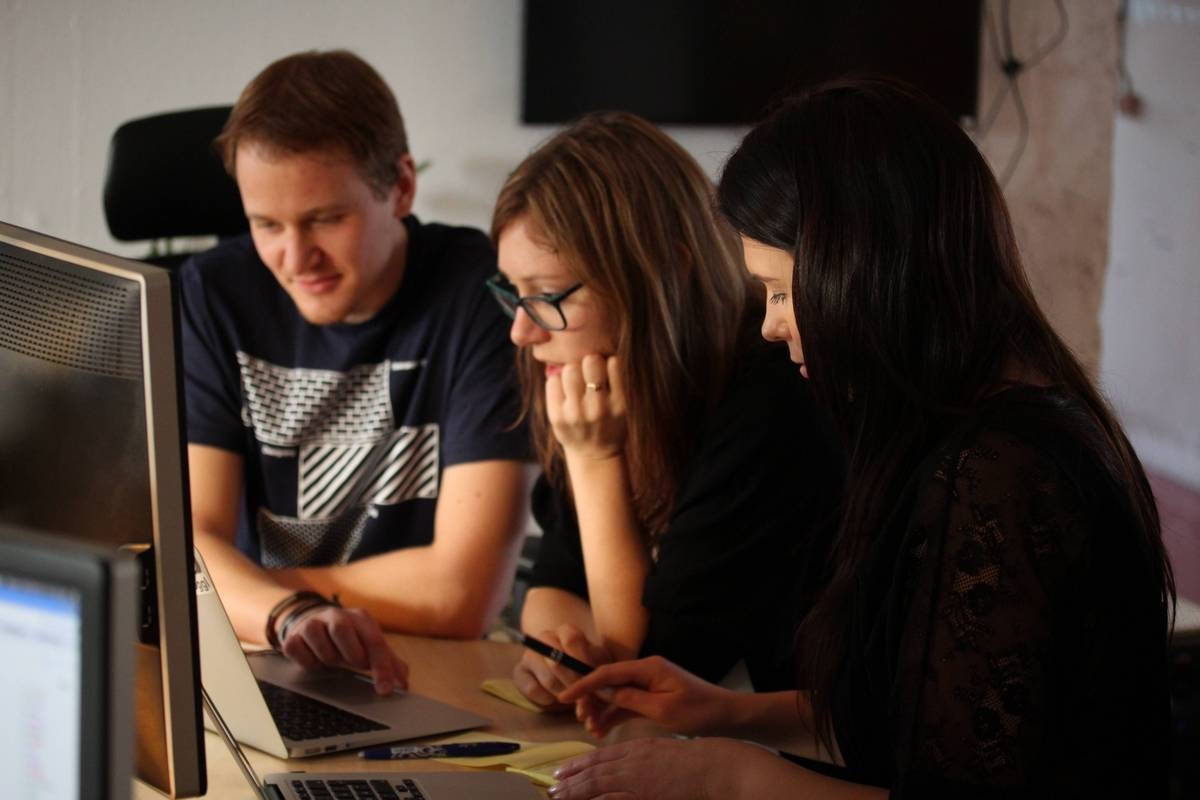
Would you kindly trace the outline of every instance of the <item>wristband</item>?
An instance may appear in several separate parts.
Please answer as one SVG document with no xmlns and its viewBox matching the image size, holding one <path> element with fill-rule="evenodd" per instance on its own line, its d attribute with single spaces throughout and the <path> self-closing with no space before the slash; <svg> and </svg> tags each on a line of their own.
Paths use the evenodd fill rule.
<svg viewBox="0 0 1200 800">
<path fill-rule="evenodd" d="M 285 597 L 274 606 L 268 614 L 265 630 L 265 637 L 268 644 L 273 648 L 277 650 L 281 649 L 281 639 L 276 633 L 276 624 L 282 612 L 301 602 L 311 603 L 318 600 L 321 605 L 330 602 L 316 592 L 309 590 L 301 590 Z"/>
<path fill-rule="evenodd" d="M 341 604 L 335 594 L 331 600 L 313 592 L 315 596 L 304 600 L 291 607 L 290 611 L 279 626 L 279 639 L 281 646 L 286 640 L 291 626 L 299 621 L 303 616 L 316 609 L 329 606 L 341 608 Z"/>
</svg>

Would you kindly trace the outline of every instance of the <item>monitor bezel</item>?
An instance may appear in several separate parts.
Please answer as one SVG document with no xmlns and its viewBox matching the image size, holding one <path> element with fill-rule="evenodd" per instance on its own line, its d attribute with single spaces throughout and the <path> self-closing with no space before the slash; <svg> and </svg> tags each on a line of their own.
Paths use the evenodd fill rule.
<svg viewBox="0 0 1200 800">
<path fill-rule="evenodd" d="M 124 797 L 129 795 L 133 757 L 133 674 L 137 592 L 136 562 L 133 555 L 58 534 L 40 533 L 0 523 L 0 574 L 32 582 L 36 585 L 70 589 L 78 595 L 80 630 L 80 684 L 79 799 L 84 800 Z"/>
<path fill-rule="evenodd" d="M 191 522 L 187 470 L 179 344 L 178 291 L 173 274 L 162 268 L 126 259 L 5 223 L 0 221 L 0 243 L 139 284 L 140 318 L 151 505 L 153 561 L 160 655 L 168 786 L 154 785 L 170 797 L 197 797 L 205 794 L 207 781 L 203 734 Z M 187 618 L 187 627 L 168 623 Z"/>
</svg>

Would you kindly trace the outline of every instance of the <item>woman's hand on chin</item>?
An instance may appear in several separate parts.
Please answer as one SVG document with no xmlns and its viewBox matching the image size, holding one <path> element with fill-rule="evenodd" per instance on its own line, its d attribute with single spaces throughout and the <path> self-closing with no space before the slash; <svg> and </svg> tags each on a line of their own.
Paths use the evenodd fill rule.
<svg viewBox="0 0 1200 800">
<path fill-rule="evenodd" d="M 617 357 L 592 354 L 583 358 L 581 362 L 565 364 L 560 374 L 548 376 L 545 387 L 547 414 L 555 436 L 568 458 L 581 458 L 600 461 L 622 454 L 626 436 L 625 399 Z"/>
</svg>

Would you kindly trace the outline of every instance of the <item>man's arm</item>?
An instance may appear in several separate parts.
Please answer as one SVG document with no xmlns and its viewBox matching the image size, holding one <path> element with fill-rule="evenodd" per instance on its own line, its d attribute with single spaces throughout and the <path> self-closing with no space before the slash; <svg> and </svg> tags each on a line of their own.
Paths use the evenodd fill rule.
<svg viewBox="0 0 1200 800">
<path fill-rule="evenodd" d="M 282 583 L 303 585 L 327 596 L 337 593 L 345 605 L 365 608 L 387 629 L 423 635 L 462 638 L 479 638 L 507 600 L 521 542 L 523 513 L 528 493 L 526 473 L 520 461 L 494 460 L 453 465 L 443 471 L 436 512 L 432 545 L 407 548 L 336 566 L 274 570 Z M 269 605 L 260 610 L 264 619 Z"/>
<path fill-rule="evenodd" d="M 266 571 L 249 559 L 234 547 L 237 514 L 242 489 L 243 459 L 236 453 L 209 446 L 189 445 L 188 452 L 195 545 L 199 548 L 240 640 L 266 644 L 265 623 L 271 607 L 304 586 L 275 571 Z M 407 667 L 387 645 L 377 623 L 361 610 L 329 606 L 308 612 L 284 642 L 283 652 L 307 668 L 328 665 L 369 670 L 379 693 L 385 695 L 407 686 Z"/>
<path fill-rule="evenodd" d="M 519 547 L 527 480 L 520 461 L 486 461 L 451 466 L 443 472 L 435 520 L 434 542 L 428 546 L 402 549 L 344 565 L 268 570 L 254 563 L 235 548 L 236 518 L 242 487 L 243 460 L 239 455 L 211 446 L 189 445 L 194 536 L 240 639 L 264 644 L 266 617 L 275 604 L 296 590 L 309 588 L 328 597 L 337 594 L 344 606 L 366 609 L 385 628 L 417 634 L 465 638 L 478 637 L 506 601 Z"/>
<path fill-rule="evenodd" d="M 194 543 L 199 548 L 239 639 L 265 645 L 265 622 L 270 609 L 281 600 L 304 586 L 275 571 L 268 571 L 253 562 L 235 547 L 237 517 L 242 490 L 243 458 L 238 454 L 215 447 L 191 444 L 188 451 Z"/>
</svg>

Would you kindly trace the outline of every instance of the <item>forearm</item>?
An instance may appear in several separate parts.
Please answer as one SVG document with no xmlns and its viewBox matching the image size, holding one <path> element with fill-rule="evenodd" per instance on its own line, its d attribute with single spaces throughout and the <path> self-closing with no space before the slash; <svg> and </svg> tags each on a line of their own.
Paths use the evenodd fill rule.
<svg viewBox="0 0 1200 800">
<path fill-rule="evenodd" d="M 713 767 L 714 779 L 712 796 L 745 800 L 780 797 L 811 797 L 826 800 L 883 800 L 889 794 L 886 789 L 847 782 L 809 770 L 775 755 L 763 748 L 742 742 L 729 742 L 728 757 Z"/>
<path fill-rule="evenodd" d="M 597 640 L 590 605 L 577 595 L 561 589 L 550 587 L 532 587 L 526 594 L 522 610 L 521 623 L 522 630 L 536 636 L 543 631 L 556 629 L 563 624 L 570 624 L 590 639 Z"/>
<path fill-rule="evenodd" d="M 305 584 L 298 579 L 278 571 L 266 570 L 242 554 L 231 542 L 202 529 L 195 529 L 194 539 L 239 640 L 266 645 L 265 624 L 270 610 L 281 600 L 299 589 L 305 588 Z"/>
<path fill-rule="evenodd" d="M 769 693 L 732 692 L 719 704 L 701 732 L 715 736 L 728 736 L 761 743 L 803 757 L 832 764 L 844 764 L 835 744 L 831 751 L 815 733 L 809 692 L 786 691 Z"/>
<path fill-rule="evenodd" d="M 729 691 L 720 716 L 725 722 L 722 732 L 731 735 L 753 731 L 770 731 L 793 732 L 798 728 L 812 730 L 812 715 L 808 692 L 788 691 L 762 693 Z"/>
<path fill-rule="evenodd" d="M 650 567 L 650 556 L 635 516 L 624 456 L 594 460 L 568 457 L 567 463 L 579 525 L 592 615 L 598 639 L 619 659 L 636 657 L 644 640 L 648 624 L 648 613 L 641 601 L 644 583 Z"/>
<path fill-rule="evenodd" d="M 342 605 L 366 609 L 386 630 L 446 638 L 479 638 L 502 607 L 507 596 L 517 552 L 488 554 L 467 564 L 447 557 L 433 545 L 407 548 L 339 565 L 278 570 L 284 580 L 296 582 L 328 596 L 337 594 Z"/>
</svg>

